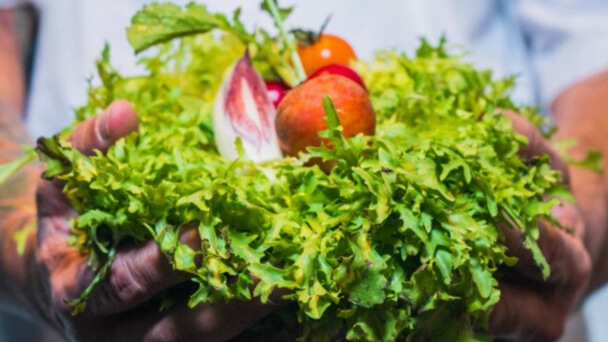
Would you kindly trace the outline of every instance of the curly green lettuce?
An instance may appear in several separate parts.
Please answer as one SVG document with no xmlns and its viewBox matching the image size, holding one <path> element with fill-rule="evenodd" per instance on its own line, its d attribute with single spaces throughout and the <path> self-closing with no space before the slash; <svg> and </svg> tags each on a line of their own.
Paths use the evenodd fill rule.
<svg viewBox="0 0 608 342">
<path fill-rule="evenodd" d="M 124 76 L 112 68 L 107 48 L 97 65 L 102 84 L 90 89 L 88 103 L 77 111 L 77 123 L 98 112 L 116 99 L 127 99 L 135 105 L 140 119 L 140 131 L 120 140 L 104 155 L 85 156 L 72 148 L 63 135 L 41 140 L 37 149 L 48 165 L 46 176 L 65 180 L 65 193 L 79 214 L 73 225 L 73 244 L 89 253 L 99 275 L 75 305 L 82 309 L 91 290 L 113 260 L 114 251 L 122 244 L 155 240 L 177 270 L 188 272 L 198 289 L 190 295 L 189 305 L 256 298 L 266 302 L 274 290 L 285 289 L 284 299 L 298 304 L 281 314 L 286 325 L 296 317 L 302 341 L 328 341 L 340 334 L 353 341 L 482 341 L 490 338 L 474 333 L 484 329 L 492 309 L 499 299 L 497 270 L 512 267 L 518 260 L 508 256 L 499 227 L 505 225 L 520 231 L 526 247 L 532 251 L 539 269 L 546 278 L 551 272 L 537 245 L 539 219 L 552 220 L 550 209 L 558 203 L 556 197 L 566 195 L 559 173 L 550 168 L 547 155 L 524 160 L 517 152 L 527 142 L 496 109 L 525 110 L 514 105 L 508 96 L 514 79 L 494 80 L 489 71 L 480 71 L 447 52 L 445 40 L 435 47 L 424 41 L 415 56 L 381 50 L 373 61 L 355 65 L 366 81 L 378 118 L 377 135 L 343 138 L 340 123 L 329 97 L 324 101 L 328 130 L 320 134 L 331 140 L 333 147 L 310 148 L 307 154 L 257 165 L 242 157 L 230 163 L 219 156 L 214 144 L 211 112 L 214 96 L 228 67 L 250 46 L 257 64 L 263 72 L 276 75 L 277 66 L 288 65 L 283 52 L 273 52 L 275 38 L 265 32 L 247 33 L 236 14 L 231 21 L 196 4 L 182 8 L 165 3 L 146 6 L 135 16 L 128 36 L 136 51 L 160 44 L 155 55 L 139 59 L 148 71 L 138 76 Z M 181 230 L 194 223 L 198 228 L 200 249 L 193 249 L 177 240 Z M 338 161 L 330 174 L 305 164 L 312 157 Z"/>
</svg>

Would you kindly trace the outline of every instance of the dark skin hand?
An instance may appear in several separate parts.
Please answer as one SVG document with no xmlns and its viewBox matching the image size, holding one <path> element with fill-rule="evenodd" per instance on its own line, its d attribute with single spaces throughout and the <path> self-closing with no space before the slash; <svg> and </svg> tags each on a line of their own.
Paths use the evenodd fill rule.
<svg viewBox="0 0 608 342">
<path fill-rule="evenodd" d="M 520 238 L 522 233 L 507 227 L 502 228 L 510 255 L 516 256 L 519 260 L 510 277 L 500 281 L 501 299 L 492 313 L 490 328 L 490 332 L 505 341 L 555 341 L 563 335 L 567 318 L 572 310 L 585 294 L 591 271 L 591 258 L 584 244 L 585 232 L 585 224 L 579 208 L 572 203 L 565 202 L 553 209 L 553 214 L 563 226 L 569 228 L 572 232 L 554 226 L 548 222 L 539 223 L 540 232 L 539 245 L 551 268 L 551 275 L 548 280 L 543 280 L 540 271 L 535 265 L 530 252 L 523 247 Z M 565 183 L 569 185 L 570 177 L 565 163 L 531 123 L 513 113 L 504 113 L 512 120 L 514 129 L 528 138 L 530 144 L 522 149 L 521 154 L 525 157 L 544 154 L 551 156 L 553 168 L 562 172 Z"/>
<path fill-rule="evenodd" d="M 190 310 L 184 303 L 179 303 L 165 312 L 159 312 L 158 306 L 145 304 L 162 292 L 188 280 L 188 276 L 174 271 L 153 240 L 141 246 L 128 246 L 119 251 L 107 277 L 93 293 L 83 314 L 72 316 L 73 309 L 65 302 L 78 296 L 91 279 L 92 273 L 88 265 L 88 257 L 67 244 L 70 231 L 67 219 L 76 215 L 61 191 L 61 186 L 58 182 L 42 181 L 37 189 L 38 217 L 39 226 L 34 266 L 38 269 L 42 295 L 39 299 L 46 304 L 45 317 L 56 327 L 71 339 L 79 341 L 224 341 L 236 336 L 255 322 L 273 311 L 276 307 L 263 305 L 258 302 L 233 302 L 228 304 L 202 305 Z M 82 152 L 89 153 L 96 149 L 104 151 L 118 139 L 137 129 L 137 119 L 134 108 L 126 101 L 116 101 L 103 113 L 80 124 L 75 130 L 71 138 L 73 145 Z M 193 229 L 182 234 L 182 242 L 195 246 L 199 238 Z"/>
<path fill-rule="evenodd" d="M 541 225 L 541 245 L 550 262 L 553 274 L 547 283 L 539 282 L 531 263 L 523 258 L 518 267 L 520 277 L 520 284 L 502 283 L 503 299 L 498 305 L 493 316 L 492 331 L 510 341 L 554 341 L 561 337 L 568 314 L 575 307 L 579 305 L 585 296 L 605 284 L 608 279 L 608 249 L 606 245 L 608 238 L 608 153 L 608 140 L 606 134 L 608 126 L 608 69 L 581 81 L 561 93 L 554 102 L 552 108 L 553 118 L 558 129 L 555 140 L 574 139 L 578 144 L 568 152 L 575 159 L 582 159 L 592 147 L 603 154 L 603 171 L 597 172 L 578 167 L 565 168 L 563 162 L 553 162 L 555 167 L 563 172 L 576 201 L 576 206 L 567 203 L 557 214 L 563 223 L 575 231 L 572 235 L 545 224 Z M 545 152 L 554 155 L 549 146 L 524 119 L 514 119 L 514 127 L 531 139 L 531 152 Z M 507 234 L 509 245 L 515 255 L 525 256 L 515 234 Z M 553 161 L 560 160 L 554 156 Z"/>
</svg>

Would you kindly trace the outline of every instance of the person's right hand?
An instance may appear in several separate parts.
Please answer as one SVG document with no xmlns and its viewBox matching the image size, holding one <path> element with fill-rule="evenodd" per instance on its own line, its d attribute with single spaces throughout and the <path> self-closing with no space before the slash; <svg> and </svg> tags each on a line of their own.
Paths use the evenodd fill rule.
<svg viewBox="0 0 608 342">
<path fill-rule="evenodd" d="M 93 291 L 85 311 L 77 315 L 72 315 L 73 308 L 65 303 L 78 296 L 93 277 L 87 256 L 68 244 L 70 232 L 69 219 L 77 215 L 63 194 L 59 182 L 41 181 L 37 191 L 38 225 L 36 257 L 31 266 L 33 294 L 32 300 L 50 324 L 70 339 L 85 342 L 100 341 L 203 341 L 208 342 L 229 340 L 274 310 L 272 306 L 263 305 L 259 302 L 231 302 L 227 304 L 201 305 L 193 309 L 188 308 L 184 301 L 161 313 L 158 306 L 149 304 L 150 300 L 162 292 L 188 280 L 188 276 L 174 271 L 153 240 L 141 246 L 130 246 L 119 251 L 105 279 L 99 287 Z M 116 101 L 104 113 L 83 122 L 75 129 L 71 139 L 74 146 L 84 153 L 89 154 L 96 150 L 105 151 L 120 138 L 136 130 L 139 124 L 133 106 L 125 101 Z M 194 245 L 199 239 L 195 231 L 190 231 L 181 237 L 183 242 Z"/>
</svg>

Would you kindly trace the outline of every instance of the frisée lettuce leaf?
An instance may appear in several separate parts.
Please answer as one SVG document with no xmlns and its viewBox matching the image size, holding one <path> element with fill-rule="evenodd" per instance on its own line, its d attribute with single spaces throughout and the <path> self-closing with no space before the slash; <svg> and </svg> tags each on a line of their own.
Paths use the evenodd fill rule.
<svg viewBox="0 0 608 342">
<path fill-rule="evenodd" d="M 125 76 L 112 67 L 109 47 L 97 64 L 101 85 L 90 86 L 88 103 L 77 110 L 77 123 L 97 113 L 116 99 L 127 99 L 135 105 L 140 119 L 140 130 L 120 140 L 103 155 L 86 156 L 73 149 L 63 134 L 39 142 L 38 151 L 49 166 L 46 175 L 64 180 L 64 192 L 80 216 L 73 223 L 73 244 L 90 254 L 92 265 L 99 271 L 95 281 L 102 279 L 118 246 L 155 240 L 177 270 L 189 273 L 197 289 L 189 295 L 189 305 L 258 298 L 265 302 L 280 288 L 283 299 L 297 304 L 254 328 L 265 331 L 269 341 L 294 323 L 302 341 L 331 341 L 335 335 L 354 341 L 484 341 L 491 338 L 475 333 L 485 328 L 492 309 L 500 297 L 496 271 L 514 266 L 517 260 L 508 256 L 500 227 L 518 230 L 545 278 L 551 272 L 537 244 L 539 219 L 553 220 L 550 211 L 564 192 L 560 174 L 550 168 L 547 155 L 525 160 L 517 152 L 528 140 L 514 131 L 510 122 L 498 109 L 521 111 L 508 97 L 515 79 L 495 80 L 489 71 L 480 71 L 450 54 L 445 39 L 434 45 L 424 41 L 414 56 L 392 51 L 379 51 L 372 62 L 358 61 L 355 67 L 365 79 L 378 118 L 377 135 L 343 138 L 339 120 L 330 98 L 324 100 L 328 129 L 320 134 L 333 144 L 309 149 L 306 154 L 256 165 L 243 156 L 231 162 L 219 157 L 213 138 L 212 111 L 214 97 L 225 72 L 247 47 L 256 52 L 253 63 L 265 74 L 289 78 L 293 72 L 275 37 L 265 32 L 248 33 L 240 22 L 238 10 L 232 18 L 210 13 L 204 5 L 191 4 L 183 8 L 170 4 L 151 4 L 136 14 L 127 35 L 136 52 L 157 45 L 153 54 L 140 58 L 145 74 Z M 195 250 L 178 240 L 181 231 L 196 228 L 201 241 Z M 313 157 L 336 163 L 330 174 L 306 163 Z M 72 304 L 82 311 L 89 292 Z M 280 329 L 270 329 L 280 316 Z"/>
</svg>

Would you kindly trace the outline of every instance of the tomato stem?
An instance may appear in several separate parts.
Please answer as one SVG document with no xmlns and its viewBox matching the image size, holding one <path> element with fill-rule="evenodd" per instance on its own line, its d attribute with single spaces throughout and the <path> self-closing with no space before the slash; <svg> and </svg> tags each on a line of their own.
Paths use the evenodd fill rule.
<svg viewBox="0 0 608 342">
<path fill-rule="evenodd" d="M 291 52 L 291 58 L 294 65 L 296 74 L 300 82 L 305 81 L 307 77 L 302 63 L 292 40 L 289 36 L 283 25 L 283 21 L 281 17 L 275 0 L 264 0 L 268 7 L 273 18 L 275 24 L 286 46 Z"/>
</svg>

